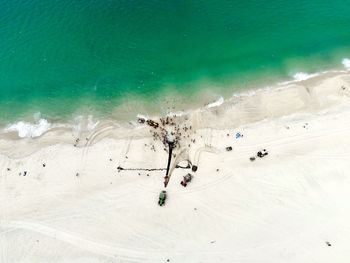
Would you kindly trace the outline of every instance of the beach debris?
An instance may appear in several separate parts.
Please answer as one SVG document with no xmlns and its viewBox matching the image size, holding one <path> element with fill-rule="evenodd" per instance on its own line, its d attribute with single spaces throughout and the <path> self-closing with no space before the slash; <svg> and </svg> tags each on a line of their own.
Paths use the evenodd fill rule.
<svg viewBox="0 0 350 263">
<path fill-rule="evenodd" d="M 109 161 L 112 161 L 112 158 L 110 158 Z"/>
<path fill-rule="evenodd" d="M 162 190 L 159 195 L 159 200 L 158 202 L 159 206 L 163 206 L 165 204 L 166 196 L 167 198 L 166 191 L 164 190 Z"/>
<path fill-rule="evenodd" d="M 183 179 L 180 184 L 185 187 L 186 187 L 189 182 L 191 182 L 191 181 L 193 177 L 189 172 L 187 175 L 183 177 Z"/>
<path fill-rule="evenodd" d="M 331 246 L 330 242 L 326 241 L 325 244 L 326 242 L 327 246 L 331 247 L 329 246 Z"/>
<path fill-rule="evenodd" d="M 43 163 L 43 167 L 46 167 L 46 165 L 47 164 Z"/>
<path fill-rule="evenodd" d="M 229 147 L 226 147 L 226 151 L 232 151 L 233 148 L 231 146 L 227 146 Z"/>
<path fill-rule="evenodd" d="M 76 174 L 76 177 L 80 176 L 79 175 L 78 171 Z"/>
<path fill-rule="evenodd" d="M 159 124 L 156 122 L 152 120 L 147 120 L 147 124 L 152 127 L 156 129 L 159 127 Z"/>
<path fill-rule="evenodd" d="M 10 171 L 12 169 L 8 168 L 7 167 L 7 171 Z"/>
<path fill-rule="evenodd" d="M 216 172 L 219 172 L 219 169 L 216 169 Z"/>
<path fill-rule="evenodd" d="M 198 167 L 199 166 L 193 165 L 192 167 L 192 171 L 195 172 L 197 171 Z"/>
<path fill-rule="evenodd" d="M 27 171 L 24 171 L 23 176 L 26 176 L 27 175 Z"/>
<path fill-rule="evenodd" d="M 255 161 L 256 158 L 254 156 L 249 158 L 251 160 L 249 161 L 253 161 L 251 162 Z"/>
</svg>

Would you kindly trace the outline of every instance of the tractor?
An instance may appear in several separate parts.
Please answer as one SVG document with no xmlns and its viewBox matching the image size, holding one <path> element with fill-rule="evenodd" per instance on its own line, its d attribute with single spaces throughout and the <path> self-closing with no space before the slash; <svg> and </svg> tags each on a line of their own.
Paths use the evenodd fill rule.
<svg viewBox="0 0 350 263">
<path fill-rule="evenodd" d="M 165 204 L 166 196 L 166 191 L 164 190 L 162 190 L 159 195 L 159 200 L 158 202 L 159 206 L 163 206 Z"/>
</svg>

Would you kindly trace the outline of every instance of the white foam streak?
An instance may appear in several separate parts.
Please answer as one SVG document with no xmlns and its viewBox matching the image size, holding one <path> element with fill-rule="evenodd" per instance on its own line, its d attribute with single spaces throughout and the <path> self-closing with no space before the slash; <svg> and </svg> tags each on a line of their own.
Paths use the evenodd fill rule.
<svg viewBox="0 0 350 263">
<path fill-rule="evenodd" d="M 350 59 L 346 58 L 345 57 L 342 61 L 343 66 L 347 69 L 350 70 Z"/>
<path fill-rule="evenodd" d="M 45 119 L 40 119 L 35 123 L 31 123 L 23 121 L 20 121 L 16 123 L 8 125 L 5 129 L 5 132 L 17 132 L 19 137 L 21 138 L 25 138 L 25 137 L 29 138 L 33 138 L 41 136 L 43 134 L 51 128 L 53 126 Z"/>
<path fill-rule="evenodd" d="M 294 77 L 294 80 L 298 82 L 298 81 L 302 81 L 315 77 L 319 75 L 318 73 L 310 74 L 303 72 L 299 72 L 295 74 L 294 73 L 293 79 Z"/>
<path fill-rule="evenodd" d="M 223 104 L 224 103 L 224 99 L 225 98 L 221 97 L 219 99 L 213 102 L 208 104 L 206 107 L 208 108 L 217 107 Z"/>
<path fill-rule="evenodd" d="M 186 114 L 187 113 L 183 111 L 180 111 L 176 112 L 170 112 L 165 116 L 172 117 L 180 117 Z"/>
<path fill-rule="evenodd" d="M 146 122 L 149 118 L 149 117 L 145 115 L 139 114 L 137 114 L 137 118 L 140 119 L 144 119 Z"/>
<path fill-rule="evenodd" d="M 75 124 L 73 127 L 74 132 L 78 134 L 84 132 L 91 131 L 95 129 L 99 123 L 99 121 L 94 121 L 93 115 L 83 116 L 80 115 L 75 118 Z"/>
</svg>

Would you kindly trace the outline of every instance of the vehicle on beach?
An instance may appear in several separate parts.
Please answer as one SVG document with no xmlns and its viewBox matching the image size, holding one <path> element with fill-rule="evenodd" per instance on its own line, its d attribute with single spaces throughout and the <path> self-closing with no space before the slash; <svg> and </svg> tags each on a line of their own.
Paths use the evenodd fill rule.
<svg viewBox="0 0 350 263">
<path fill-rule="evenodd" d="M 166 191 L 164 190 L 162 190 L 159 195 L 159 200 L 158 202 L 159 206 L 163 206 L 165 204 L 166 196 Z"/>
<path fill-rule="evenodd" d="M 186 187 L 188 183 L 192 180 L 193 176 L 191 174 L 187 174 L 187 175 L 183 177 L 183 179 L 180 184 L 185 187 Z"/>
</svg>

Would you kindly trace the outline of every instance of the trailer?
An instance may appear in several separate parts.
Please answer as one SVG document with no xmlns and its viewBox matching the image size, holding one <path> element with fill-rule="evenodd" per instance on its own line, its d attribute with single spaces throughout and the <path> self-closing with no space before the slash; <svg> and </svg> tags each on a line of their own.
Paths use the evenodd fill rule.
<svg viewBox="0 0 350 263">
<path fill-rule="evenodd" d="M 183 177 L 183 179 L 180 184 L 185 187 L 186 187 L 188 183 L 192 180 L 193 176 L 189 173 L 187 175 Z"/>
</svg>

